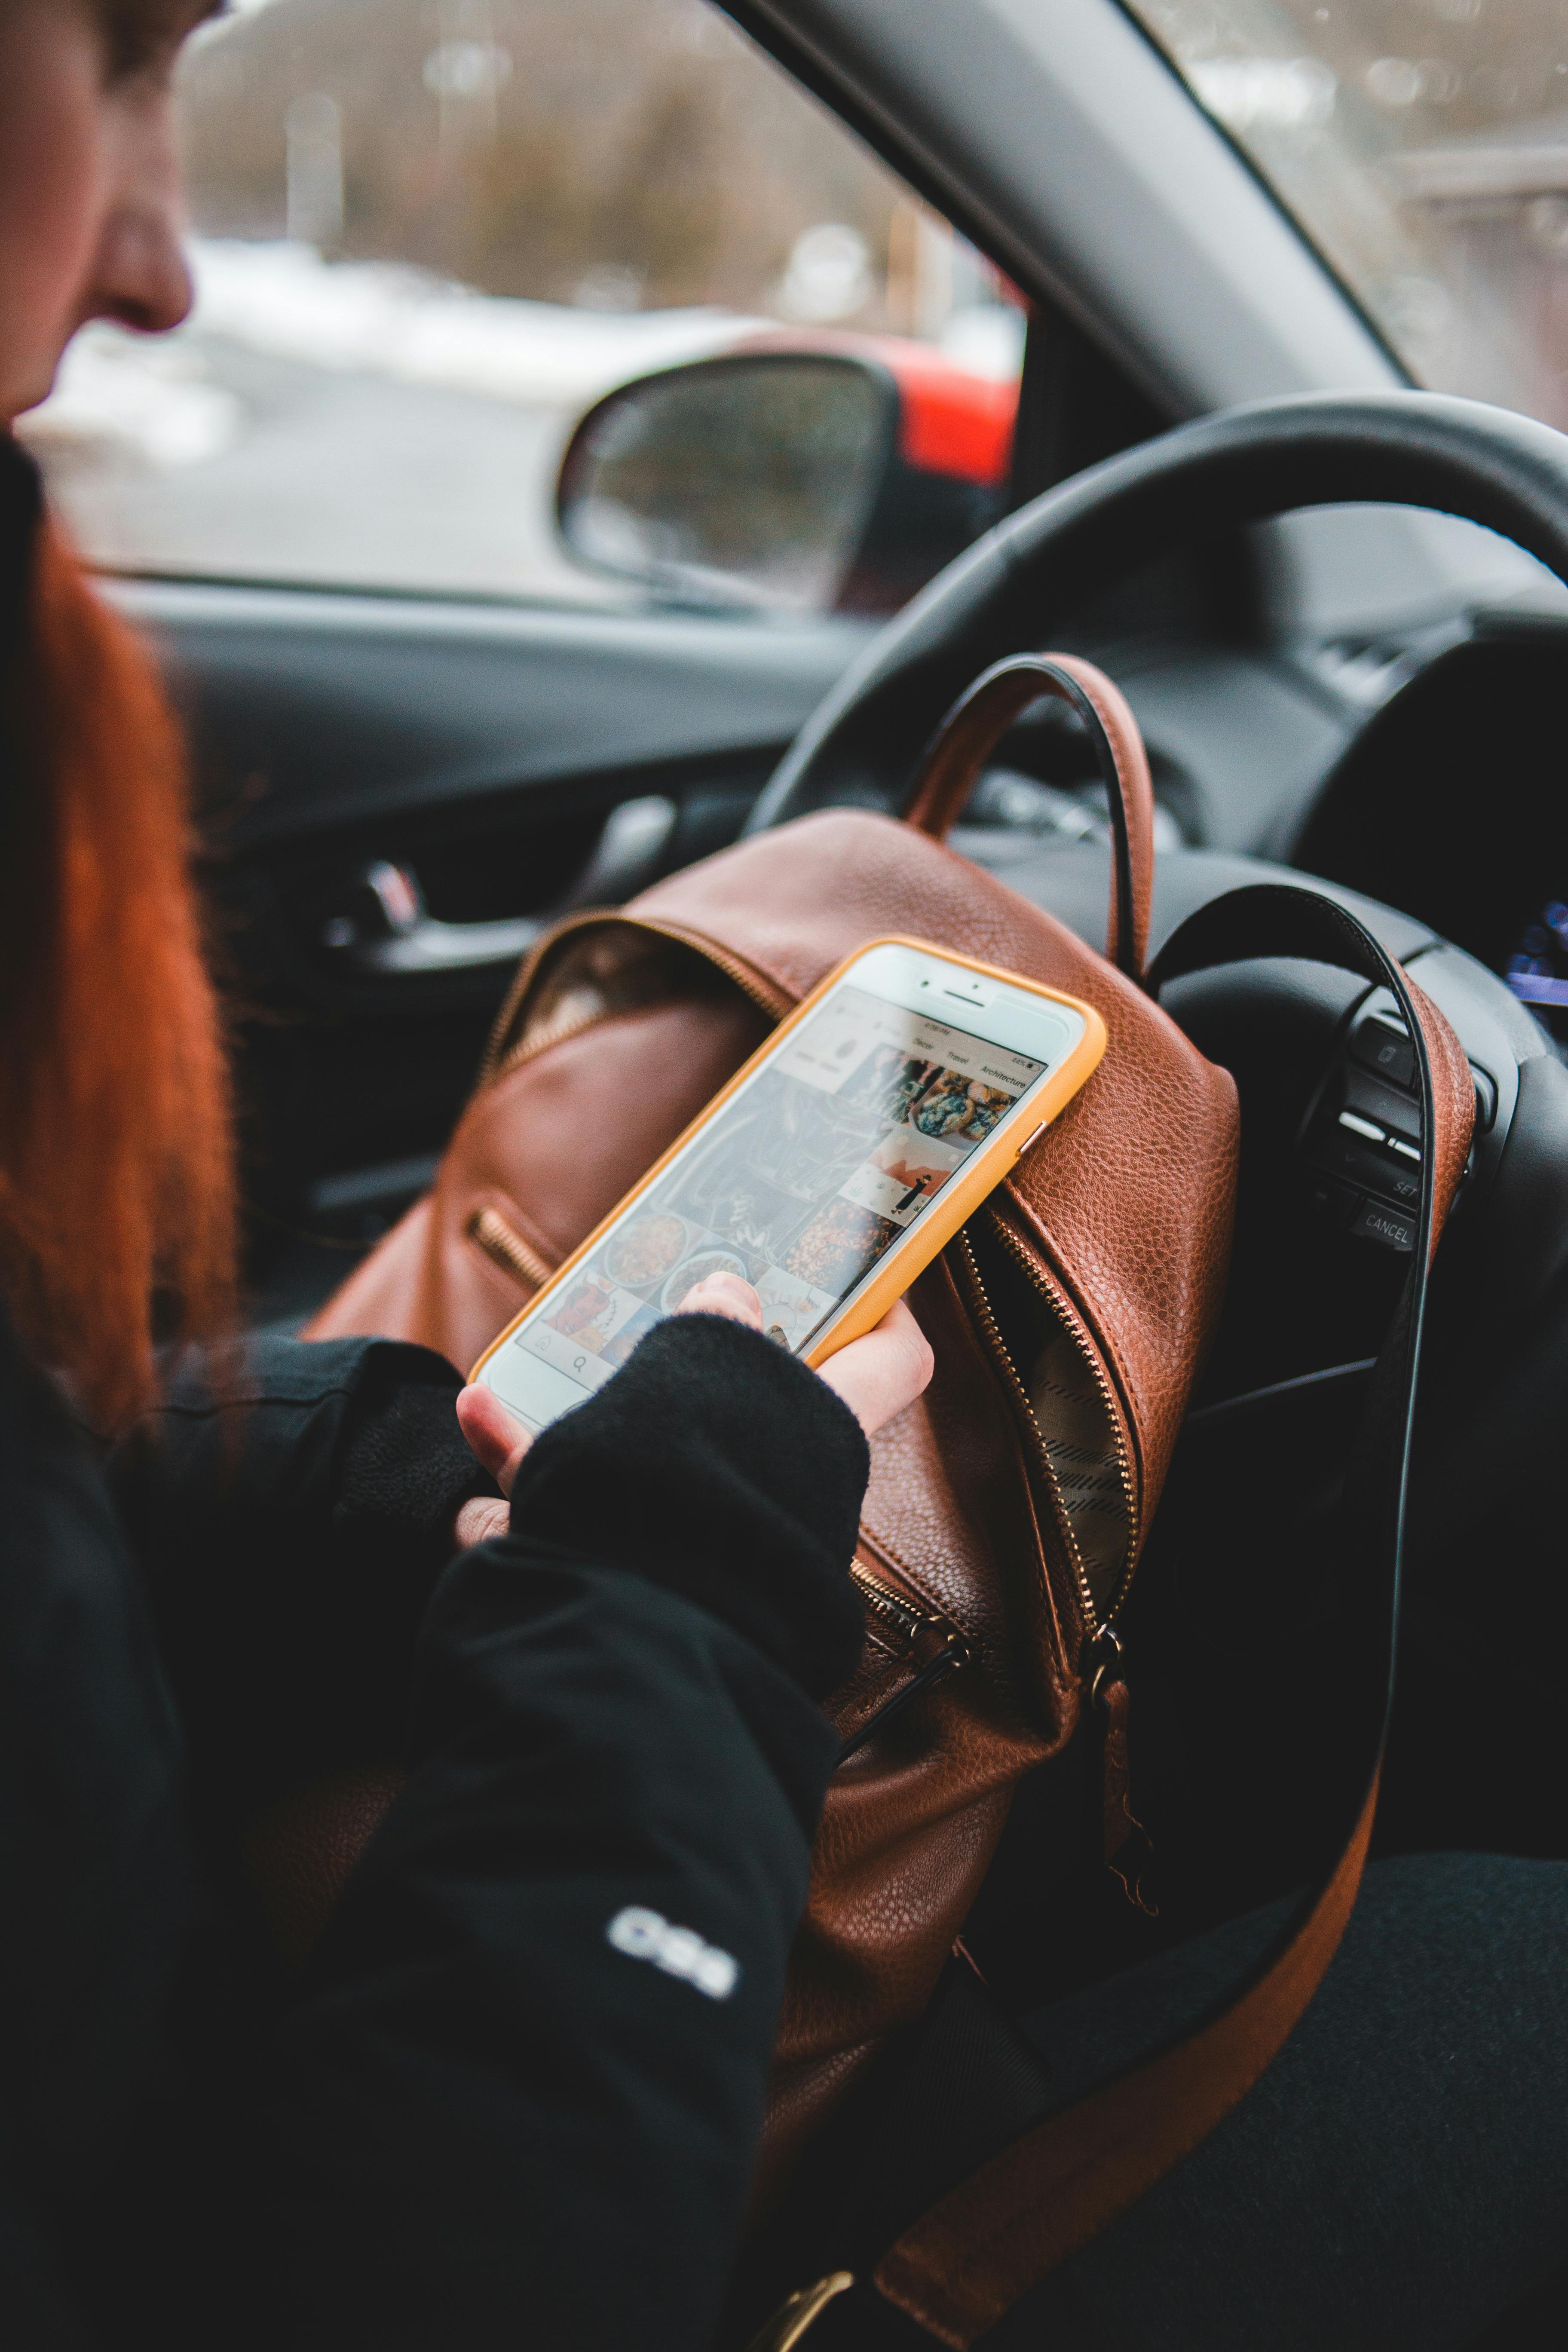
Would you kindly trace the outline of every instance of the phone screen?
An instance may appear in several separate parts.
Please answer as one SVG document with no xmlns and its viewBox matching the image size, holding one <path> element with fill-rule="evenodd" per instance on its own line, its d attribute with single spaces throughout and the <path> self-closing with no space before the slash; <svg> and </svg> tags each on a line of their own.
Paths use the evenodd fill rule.
<svg viewBox="0 0 1568 2352">
<path fill-rule="evenodd" d="M 485 1367 L 484 1379 L 531 1425 L 541 1428 L 607 1381 L 645 1335 L 707 1275 L 727 1270 L 756 1286 L 769 1334 L 795 1351 L 804 1350 L 895 1242 L 929 1209 L 964 1162 L 1049 1065 L 846 982 L 829 995 L 613 1226 L 538 1315 L 529 1317 Z"/>
</svg>

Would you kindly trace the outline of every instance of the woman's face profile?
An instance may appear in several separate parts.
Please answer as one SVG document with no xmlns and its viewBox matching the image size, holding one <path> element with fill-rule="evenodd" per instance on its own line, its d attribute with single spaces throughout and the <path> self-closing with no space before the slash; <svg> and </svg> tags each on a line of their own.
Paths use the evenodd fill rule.
<svg viewBox="0 0 1568 2352">
<path fill-rule="evenodd" d="M 104 317 L 148 332 L 177 325 L 190 306 L 191 288 L 179 241 L 183 213 L 173 105 L 172 71 L 183 38 L 214 9 L 213 0 L 0 0 L 0 420 L 6 424 L 47 395 L 66 344 L 84 322 Z"/>
</svg>

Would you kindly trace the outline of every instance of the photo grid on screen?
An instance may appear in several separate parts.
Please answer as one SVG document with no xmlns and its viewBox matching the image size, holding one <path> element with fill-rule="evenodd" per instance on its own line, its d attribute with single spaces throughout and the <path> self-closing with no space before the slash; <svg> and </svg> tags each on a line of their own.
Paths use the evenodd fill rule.
<svg viewBox="0 0 1568 2352">
<path fill-rule="evenodd" d="M 756 1286 L 770 1335 L 797 1352 L 930 1203 L 1046 1065 L 851 986 L 836 991 L 767 1067 L 725 1107 L 574 1273 L 545 1313 L 523 1324 L 515 1344 L 588 1390 L 603 1385 L 645 1335 L 708 1275 L 730 1271 Z"/>
</svg>

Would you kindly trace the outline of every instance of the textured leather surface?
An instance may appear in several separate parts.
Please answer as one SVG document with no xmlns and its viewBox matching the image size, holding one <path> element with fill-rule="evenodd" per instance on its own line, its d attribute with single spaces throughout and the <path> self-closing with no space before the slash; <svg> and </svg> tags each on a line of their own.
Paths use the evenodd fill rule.
<svg viewBox="0 0 1568 2352">
<path fill-rule="evenodd" d="M 883 817 L 844 809 L 811 817 L 672 876 L 587 932 L 581 922 L 526 968 L 500 1028 L 491 1070 L 459 1123 L 430 1202 L 410 1215 L 316 1321 L 322 1333 L 374 1328 L 424 1340 L 466 1366 L 529 1295 L 468 1237 L 475 1209 L 493 1207 L 535 1257 L 552 1266 L 590 1231 L 762 1039 L 768 1023 L 752 996 L 776 1007 L 797 1001 L 853 951 L 890 932 L 917 936 L 1092 1001 L 1110 1042 L 1096 1073 L 987 1206 L 1079 1325 L 1125 1450 L 1135 1502 L 1129 1556 L 1147 1526 L 1222 1295 L 1233 1206 L 1237 1120 L 1235 1091 L 1139 986 L 1049 916 L 920 831 Z M 913 1302 L 937 1358 L 928 1395 L 876 1439 L 864 1527 L 867 1555 L 916 1602 L 949 1617 L 972 1643 L 972 1663 L 935 1685 L 846 1761 L 830 1790 L 781 2024 L 777 2091 L 764 2163 L 763 2193 L 882 2034 L 921 2011 L 984 1874 L 1018 1777 L 1068 1740 L 1079 1718 L 1089 1622 L 1051 1474 L 950 1265 L 942 1262 L 921 1279 Z M 1129 714 L 1107 679 L 1075 667 L 1121 743 L 1114 773 L 1130 780 L 1139 931 L 1146 922 L 1152 826 L 1145 767 Z M 935 758 L 955 800 L 985 746 L 972 716 Z M 861 1674 L 830 1710 L 844 1731 L 864 1720 L 868 1688 L 890 1671 L 875 1638 Z M 1026 701 L 1040 690 L 1037 674 L 1007 688 Z M 741 975 L 714 991 L 714 968 Z"/>
<path fill-rule="evenodd" d="M 1435 1252 L 1469 1154 L 1476 1108 L 1475 1080 L 1464 1049 L 1448 1022 L 1413 979 L 1405 982 L 1421 1025 L 1429 1062 L 1436 1109 L 1437 1135 L 1434 1153 L 1435 1214 L 1431 1247 Z"/>
<path fill-rule="evenodd" d="M 1081 657 L 1054 653 L 1047 656 L 1018 655 L 995 665 L 972 686 L 945 721 L 904 822 L 942 841 L 963 812 L 986 759 L 1013 721 L 1042 694 L 1062 699 L 1086 721 L 1101 769 L 1117 839 L 1115 866 L 1125 868 L 1124 877 L 1113 871 L 1105 952 L 1109 960 L 1134 978 L 1142 978 L 1147 958 L 1153 880 L 1153 795 L 1145 748 L 1131 707 L 1105 673 Z"/>
<path fill-rule="evenodd" d="M 1054 1614 L 1051 1580 L 1040 1567 L 1041 1536 L 1017 1434 L 994 1371 L 944 1264 L 938 1263 L 915 1285 L 910 1302 L 937 1356 L 935 1371 L 926 1394 L 872 1439 L 870 1480 L 864 1509 L 864 1528 L 877 1554 L 905 1587 L 959 1624 L 976 1645 L 989 1678 L 1020 1707 L 1031 1691 L 1047 1695 L 1046 1706 L 1057 1706 L 1074 1677 L 1069 1632 Z M 1027 1580 L 1018 1578 L 1014 1564 L 1026 1559 L 1037 1564 Z"/>
<path fill-rule="evenodd" d="M 318 1340 L 354 1335 L 412 1339 L 431 1216 L 431 1200 L 427 1197 L 416 1202 L 352 1273 L 324 1307 L 302 1328 L 301 1337 Z"/>
<path fill-rule="evenodd" d="M 501 1270 L 474 1242 L 468 1230 L 477 1210 L 494 1207 L 552 1268 L 593 1229 L 761 1041 L 768 1024 L 744 998 L 655 1004 L 612 1015 L 567 1037 L 480 1089 L 459 1121 L 430 1198 L 411 1211 L 307 1328 L 310 1338 L 373 1334 L 413 1339 L 435 1348 L 465 1372 L 531 1295 L 527 1286 Z"/>
</svg>

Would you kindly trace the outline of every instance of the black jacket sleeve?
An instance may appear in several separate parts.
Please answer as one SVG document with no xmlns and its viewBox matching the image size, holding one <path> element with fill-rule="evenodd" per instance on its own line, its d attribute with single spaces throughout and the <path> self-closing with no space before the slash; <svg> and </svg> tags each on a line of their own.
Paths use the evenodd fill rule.
<svg viewBox="0 0 1568 2352">
<path fill-rule="evenodd" d="M 745 2200 L 789 1946 L 804 1902 L 811 1841 L 836 1748 L 816 1700 L 853 1667 L 863 1628 L 847 1572 L 868 1458 L 858 1424 L 825 1385 L 773 1344 L 717 1318 L 661 1325 L 598 1396 L 540 1438 L 514 1493 L 510 1534 L 458 1559 L 440 1584 L 420 1639 L 410 1777 L 356 1873 L 280 2034 L 271 2100 L 276 2175 L 285 2199 L 289 2341 L 390 2349 L 699 2352 L 711 2331 Z"/>
<path fill-rule="evenodd" d="M 184 1825 L 182 1741 L 138 1576 L 90 1450 L 50 1385 L 25 1360 L 0 1310 L 0 2343 L 66 2352 L 100 2341 L 83 2313 L 82 2275 L 98 2231 L 103 2188 L 174 2065 L 169 2016 L 197 1904 Z"/>
<path fill-rule="evenodd" d="M 420 1347 L 362 1339 L 310 1343 L 262 1335 L 224 1357 L 191 1349 L 171 1368 L 161 1403 L 110 1454 L 109 1483 L 148 1585 L 160 1645 L 191 1746 L 195 1788 L 229 1811 L 289 1778 L 398 1752 L 405 1720 L 413 1641 L 439 1573 L 452 1556 L 453 1519 L 468 1496 L 498 1491 L 464 1444 L 453 1410 L 459 1377 L 444 1359 Z"/>
</svg>

